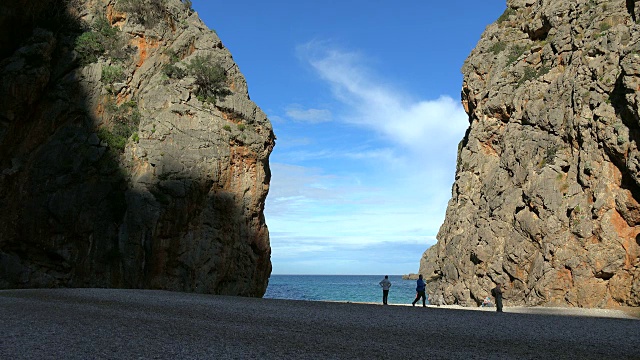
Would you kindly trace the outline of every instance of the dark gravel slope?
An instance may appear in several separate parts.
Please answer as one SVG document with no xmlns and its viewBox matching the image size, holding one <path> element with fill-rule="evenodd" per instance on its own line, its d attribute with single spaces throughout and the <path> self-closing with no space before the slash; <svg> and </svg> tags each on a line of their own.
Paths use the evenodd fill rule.
<svg viewBox="0 0 640 360">
<path fill-rule="evenodd" d="M 640 359 L 640 320 L 629 319 L 473 311 L 434 308 L 278 300 L 218 296 L 158 291 L 90 289 L 0 290 L 0 359 L 425 359 Z"/>
</svg>

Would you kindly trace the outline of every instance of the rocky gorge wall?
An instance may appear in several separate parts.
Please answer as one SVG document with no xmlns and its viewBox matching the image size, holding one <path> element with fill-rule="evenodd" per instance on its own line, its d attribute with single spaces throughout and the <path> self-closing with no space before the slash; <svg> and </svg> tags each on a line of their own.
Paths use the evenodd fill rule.
<svg viewBox="0 0 640 360">
<path fill-rule="evenodd" d="M 53 287 L 106 287 L 147 288 L 262 297 L 266 289 L 271 270 L 269 236 L 263 212 L 270 181 L 269 156 L 276 141 L 270 122 L 258 106 L 249 99 L 246 81 L 218 36 L 204 25 L 187 1 L 171 0 L 132 1 L 122 0 L 22 0 L 0 4 L 0 239 L 0 288 Z"/>
<path fill-rule="evenodd" d="M 463 67 L 462 101 L 469 116 L 470 126 L 459 147 L 456 175 L 445 220 L 437 236 L 438 242 L 423 254 L 419 271 L 428 279 L 428 293 L 442 296 L 448 304 L 478 305 L 498 281 L 506 285 L 505 305 L 545 305 L 593 307 L 640 306 L 640 112 L 640 30 L 634 1 L 605 1 L 507 0 L 507 11 L 494 23 L 488 26 Z"/>
</svg>

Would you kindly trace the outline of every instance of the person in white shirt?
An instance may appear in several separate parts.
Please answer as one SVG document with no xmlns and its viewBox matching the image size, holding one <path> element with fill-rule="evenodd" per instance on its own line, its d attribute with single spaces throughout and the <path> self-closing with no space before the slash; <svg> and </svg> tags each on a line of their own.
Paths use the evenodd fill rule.
<svg viewBox="0 0 640 360">
<path fill-rule="evenodd" d="M 384 279 L 379 283 L 383 290 L 383 305 L 388 305 L 388 302 L 387 304 L 389 290 L 392 284 L 391 283 L 388 278 L 388 275 L 385 275 Z"/>
</svg>

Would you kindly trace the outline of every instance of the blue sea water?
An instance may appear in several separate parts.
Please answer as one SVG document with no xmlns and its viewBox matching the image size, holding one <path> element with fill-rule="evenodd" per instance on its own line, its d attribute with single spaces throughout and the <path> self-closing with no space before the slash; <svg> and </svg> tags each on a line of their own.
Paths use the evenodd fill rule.
<svg viewBox="0 0 640 360">
<path fill-rule="evenodd" d="M 299 300 L 320 301 L 365 302 L 382 303 L 382 288 L 378 285 L 385 275 L 271 275 L 264 298 Z M 392 285 L 390 289 L 388 300 L 388 304 L 410 304 L 415 298 L 416 280 L 403 280 L 401 275 L 388 275 Z"/>
</svg>

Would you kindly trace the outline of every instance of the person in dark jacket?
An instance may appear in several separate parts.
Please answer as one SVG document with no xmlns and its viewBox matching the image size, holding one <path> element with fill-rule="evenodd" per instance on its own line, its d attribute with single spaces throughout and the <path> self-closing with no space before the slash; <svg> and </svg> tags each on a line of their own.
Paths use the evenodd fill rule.
<svg viewBox="0 0 640 360">
<path fill-rule="evenodd" d="M 412 306 L 415 306 L 416 302 L 418 302 L 421 297 L 422 299 L 423 307 L 426 307 L 426 298 L 425 289 L 426 285 L 423 279 L 423 277 L 420 273 L 418 280 L 417 279 L 416 292 L 416 297 L 414 301 L 412 302 Z"/>
<path fill-rule="evenodd" d="M 495 288 L 493 288 L 491 292 L 495 299 L 495 301 L 497 312 L 503 312 L 502 307 L 503 309 L 502 300 L 502 294 L 501 283 L 497 283 Z"/>
</svg>

